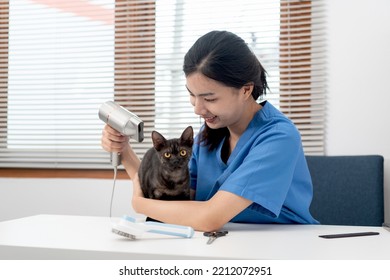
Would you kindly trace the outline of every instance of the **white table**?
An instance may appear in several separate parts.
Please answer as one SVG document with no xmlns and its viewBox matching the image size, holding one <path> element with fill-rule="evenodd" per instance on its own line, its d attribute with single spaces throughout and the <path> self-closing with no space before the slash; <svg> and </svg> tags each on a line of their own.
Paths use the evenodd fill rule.
<svg viewBox="0 0 390 280">
<path fill-rule="evenodd" d="M 172 237 L 154 234 L 146 234 L 136 240 L 129 240 L 111 232 L 111 220 L 106 217 L 67 216 L 55 215 L 39 215 L 4 222 L 0 222 L 0 259 L 149 259 L 262 259 L 283 260 L 296 259 L 301 260 L 322 259 L 352 259 L 385 259 L 390 260 L 390 232 L 380 227 L 327 226 L 323 225 L 268 225 L 228 224 L 224 227 L 229 231 L 227 236 L 219 238 L 211 245 L 206 245 L 207 239 L 201 232 L 195 232 L 193 238 Z M 333 239 L 320 239 L 317 235 L 340 233 L 359 232 L 363 231 L 378 231 L 380 235 L 360 237 Z"/>
</svg>

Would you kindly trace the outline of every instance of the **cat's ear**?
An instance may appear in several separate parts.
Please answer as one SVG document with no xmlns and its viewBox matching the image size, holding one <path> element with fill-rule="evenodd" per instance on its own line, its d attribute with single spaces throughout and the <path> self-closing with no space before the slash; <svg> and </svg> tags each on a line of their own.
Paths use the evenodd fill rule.
<svg viewBox="0 0 390 280">
<path fill-rule="evenodd" d="M 153 131 L 152 134 L 152 139 L 154 147 L 157 151 L 160 151 L 165 145 L 166 147 L 166 140 L 161 134 L 156 131 Z"/>
<path fill-rule="evenodd" d="M 192 126 L 188 126 L 183 132 L 180 138 L 180 141 L 181 145 L 185 146 L 192 147 L 193 143 L 193 130 Z"/>
</svg>

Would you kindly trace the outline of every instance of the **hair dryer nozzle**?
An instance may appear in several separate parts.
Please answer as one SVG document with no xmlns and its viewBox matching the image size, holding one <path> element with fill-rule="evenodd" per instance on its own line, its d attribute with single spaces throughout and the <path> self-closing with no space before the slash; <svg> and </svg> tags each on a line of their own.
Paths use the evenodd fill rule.
<svg viewBox="0 0 390 280">
<path fill-rule="evenodd" d="M 128 136 L 138 142 L 142 142 L 144 138 L 143 129 L 143 122 L 138 116 L 112 101 L 107 101 L 100 106 L 99 113 L 99 118 L 106 123 L 116 130 L 124 135 Z"/>
</svg>

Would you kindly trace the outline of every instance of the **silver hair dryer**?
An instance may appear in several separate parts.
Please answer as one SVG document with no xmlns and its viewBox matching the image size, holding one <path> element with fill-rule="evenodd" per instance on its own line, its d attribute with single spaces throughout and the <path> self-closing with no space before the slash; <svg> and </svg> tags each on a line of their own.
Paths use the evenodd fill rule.
<svg viewBox="0 0 390 280">
<path fill-rule="evenodd" d="M 107 124 L 119 132 L 123 135 L 128 136 L 138 142 L 142 142 L 144 138 L 143 130 L 144 124 L 142 120 L 138 116 L 112 101 L 107 101 L 100 106 L 99 113 L 99 118 Z M 121 164 L 120 154 L 112 151 L 110 159 L 113 166 L 116 167 Z"/>
</svg>

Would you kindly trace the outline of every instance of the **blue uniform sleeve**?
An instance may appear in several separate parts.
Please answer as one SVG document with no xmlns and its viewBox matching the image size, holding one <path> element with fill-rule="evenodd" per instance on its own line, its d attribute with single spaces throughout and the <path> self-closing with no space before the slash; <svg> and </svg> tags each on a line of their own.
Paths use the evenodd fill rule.
<svg viewBox="0 0 390 280">
<path fill-rule="evenodd" d="M 277 217 L 280 213 L 293 179 L 296 164 L 298 156 L 302 151 L 300 135 L 294 126 L 286 123 L 275 126 L 253 142 L 249 151 L 242 151 L 242 162 L 229 175 L 219 190 L 229 191 L 252 201 L 251 209 L 259 211 L 263 214 L 273 217 Z M 241 156 L 237 155 L 238 159 Z"/>
</svg>

